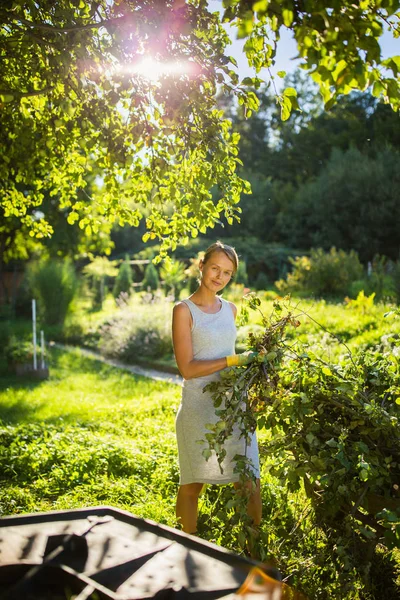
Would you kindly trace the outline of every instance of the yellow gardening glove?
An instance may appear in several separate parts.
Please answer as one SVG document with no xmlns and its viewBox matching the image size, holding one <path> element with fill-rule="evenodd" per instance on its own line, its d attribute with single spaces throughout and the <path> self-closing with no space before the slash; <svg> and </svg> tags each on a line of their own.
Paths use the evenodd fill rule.
<svg viewBox="0 0 400 600">
<path fill-rule="evenodd" d="M 258 355 L 258 353 L 253 351 L 249 351 L 242 353 L 233 355 L 226 357 L 227 365 L 228 367 L 235 366 L 243 366 L 248 364 L 254 360 Z"/>
</svg>

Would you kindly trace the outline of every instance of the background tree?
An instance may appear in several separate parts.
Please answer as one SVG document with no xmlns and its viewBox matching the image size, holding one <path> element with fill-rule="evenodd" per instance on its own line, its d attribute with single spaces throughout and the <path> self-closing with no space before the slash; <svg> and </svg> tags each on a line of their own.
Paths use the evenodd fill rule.
<svg viewBox="0 0 400 600">
<path fill-rule="evenodd" d="M 142 286 L 143 290 L 149 290 L 154 291 L 158 289 L 159 285 L 159 277 L 158 272 L 154 264 L 151 261 L 146 267 L 144 274 L 144 277 L 142 282 Z"/>
<path fill-rule="evenodd" d="M 54 260 L 47 259 L 31 264 L 28 273 L 28 277 L 33 295 L 38 301 L 38 310 L 46 325 L 52 325 L 63 324 L 71 304 L 76 294 L 78 287 L 78 283 L 73 265 L 69 260 Z"/>
<path fill-rule="evenodd" d="M 281 26 L 293 30 L 303 67 L 318 83 L 328 107 L 341 94 L 373 85 L 373 93 L 396 107 L 399 101 L 398 56 L 382 61 L 379 42 L 385 24 L 398 34 L 395 16 L 398 0 L 372 3 L 341 2 L 339 11 L 336 3 L 319 0 L 311 5 L 290 1 L 279 3 L 224 0 L 225 14 L 210 13 L 206 0 L 124 1 L 95 0 L 80 3 L 69 0 L 35 2 L 4 2 L 0 10 L 0 55 L 3 63 L 0 78 L 0 148 L 0 202 L 7 217 L 17 217 L 38 236 L 51 235 L 51 223 L 37 212 L 47 191 L 68 214 L 69 223 L 77 222 L 87 235 L 97 231 L 104 219 L 137 226 L 146 216 L 147 239 L 160 239 L 161 252 L 214 225 L 222 214 L 230 223 L 236 215 L 240 195 L 249 189 L 236 172 L 238 135 L 231 134 L 229 123 L 216 105 L 217 83 L 228 93 L 235 95 L 249 117 L 258 107 L 258 99 L 251 87 L 259 88 L 261 81 L 257 76 L 239 82 L 234 59 L 225 54 L 229 39 L 221 22 L 230 22 L 237 28 L 250 64 L 258 71 L 274 62 Z M 284 120 L 297 105 L 296 89 L 289 87 L 277 96 Z M 87 173 L 99 174 L 103 185 L 92 193 L 88 204 L 79 198 Z M 157 64 L 142 63 L 143 58 L 151 56 Z M 162 76 L 169 70 L 173 68 L 176 76 Z"/>
<path fill-rule="evenodd" d="M 121 264 L 119 268 L 117 277 L 116 277 L 113 289 L 113 294 L 115 298 L 118 298 L 121 293 L 124 292 L 130 294 L 132 290 L 132 285 L 133 281 L 132 272 L 130 265 L 129 259 L 129 255 L 126 255 L 124 260 Z"/>
<path fill-rule="evenodd" d="M 175 301 L 179 300 L 179 294 L 181 289 L 186 278 L 186 272 L 184 263 L 178 260 L 179 261 L 169 261 L 164 263 L 160 269 L 160 275 L 165 287 L 165 293 L 172 292 Z"/>
<path fill-rule="evenodd" d="M 315 180 L 310 181 L 299 187 L 285 213 L 280 216 L 281 237 L 302 248 L 318 246 L 328 249 L 333 246 L 346 250 L 355 249 L 364 263 L 372 259 L 375 254 L 382 254 L 395 260 L 399 257 L 399 246 L 400 208 L 398 200 L 398 191 L 400 184 L 400 154 L 390 149 L 383 150 L 373 158 L 364 155 L 358 150 L 353 148 L 345 152 L 335 149 L 330 160 Z"/>
<path fill-rule="evenodd" d="M 116 277 L 118 274 L 118 270 L 115 261 L 110 261 L 107 257 L 101 256 L 97 256 L 88 264 L 83 269 L 83 273 L 88 276 L 91 281 L 91 284 L 93 296 L 93 304 L 95 308 L 101 308 L 105 297 L 105 287 L 106 278 L 111 277 Z"/>
</svg>

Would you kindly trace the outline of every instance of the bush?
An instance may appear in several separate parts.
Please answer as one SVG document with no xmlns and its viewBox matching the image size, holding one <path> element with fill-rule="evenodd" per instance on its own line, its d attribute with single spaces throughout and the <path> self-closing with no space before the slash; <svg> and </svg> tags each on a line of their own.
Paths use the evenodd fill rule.
<svg viewBox="0 0 400 600">
<path fill-rule="evenodd" d="M 234 278 L 236 283 L 245 285 L 245 287 L 248 283 L 248 279 L 246 262 L 242 260 L 239 263 L 237 271 Z"/>
<path fill-rule="evenodd" d="M 160 274 L 162 278 L 165 288 L 165 294 L 172 293 L 176 302 L 179 298 L 179 294 L 183 287 L 186 276 L 186 272 L 184 263 L 180 261 L 169 261 L 164 263 L 160 270 Z"/>
<path fill-rule="evenodd" d="M 64 321 L 71 303 L 77 291 L 78 284 L 74 269 L 69 261 L 46 260 L 38 263 L 32 264 L 29 269 L 29 277 L 32 289 L 38 301 L 38 309 L 47 325 L 62 324 Z"/>
<path fill-rule="evenodd" d="M 395 291 L 397 303 L 400 304 L 400 260 L 398 260 L 394 265 L 392 274 L 394 291 Z"/>
<path fill-rule="evenodd" d="M 130 294 L 132 290 L 132 282 L 133 284 L 132 271 L 129 262 L 129 257 L 130 256 L 126 255 L 125 260 L 121 265 L 118 272 L 114 285 L 113 292 L 114 297 L 117 298 L 120 296 L 121 292 L 124 292 Z"/>
<path fill-rule="evenodd" d="M 33 358 L 34 350 L 32 341 L 22 341 L 12 336 L 4 350 L 4 354 L 5 358 L 9 364 L 18 363 L 25 363 L 31 361 Z"/>
<path fill-rule="evenodd" d="M 145 269 L 144 278 L 142 282 L 142 289 L 146 291 L 149 289 L 153 291 L 158 289 L 159 285 L 159 276 L 156 268 L 152 262 L 150 262 Z"/>
<path fill-rule="evenodd" d="M 268 289 L 271 285 L 270 281 L 268 277 L 264 272 L 260 271 L 258 274 L 256 279 L 254 283 L 254 287 L 259 291 L 260 290 L 264 290 Z"/>
<path fill-rule="evenodd" d="M 159 358 L 172 355 L 171 324 L 171 304 L 158 295 L 154 296 L 147 295 L 142 296 L 151 302 L 151 310 L 144 303 L 141 307 L 135 301 L 135 305 L 127 303 L 123 306 L 118 314 L 101 327 L 99 345 L 100 351 L 107 356 L 118 358 L 127 362 L 137 362 L 141 358 Z"/>
<path fill-rule="evenodd" d="M 0 356 L 4 354 L 5 349 L 10 339 L 11 335 L 11 329 L 8 321 L 0 321 Z"/>
<path fill-rule="evenodd" d="M 290 292 L 312 294 L 319 296 L 342 296 L 349 293 L 351 284 L 355 281 L 360 280 L 363 274 L 363 267 L 359 260 L 357 253 L 353 251 L 347 253 L 342 250 L 337 250 L 333 247 L 329 252 L 324 252 L 321 248 L 311 250 L 310 257 L 303 256 L 290 259 L 294 270 L 288 274 L 287 279 L 276 282 L 276 286 L 282 294 Z"/>
</svg>

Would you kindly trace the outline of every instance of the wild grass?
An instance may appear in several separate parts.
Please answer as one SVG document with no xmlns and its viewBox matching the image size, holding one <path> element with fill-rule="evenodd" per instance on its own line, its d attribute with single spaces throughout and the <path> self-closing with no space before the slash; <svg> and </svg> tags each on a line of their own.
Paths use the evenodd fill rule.
<svg viewBox="0 0 400 600">
<path fill-rule="evenodd" d="M 0 432 L 0 508 L 3 514 L 108 504 L 124 508 L 142 516 L 174 525 L 174 499 L 178 478 L 178 471 L 173 424 L 175 411 L 179 400 L 179 387 L 138 377 L 83 356 L 78 352 L 61 352 L 53 348 L 50 367 L 51 379 L 41 382 L 19 380 L 3 371 L 0 386 L 0 414 L 2 421 Z"/>
<path fill-rule="evenodd" d="M 172 526 L 176 526 L 174 507 L 179 478 L 174 426 L 175 413 L 179 403 L 180 391 L 178 386 L 139 377 L 84 356 L 78 350 L 65 352 L 52 348 L 50 354 L 50 379 L 42 382 L 17 378 L 9 374 L 4 363 L 0 364 L 0 510 L 2 515 L 102 505 L 110 505 L 128 510 L 139 516 Z M 362 582 L 357 583 L 360 593 L 352 596 L 337 587 L 335 558 L 324 531 L 317 527 L 305 494 L 288 492 L 287 482 L 278 480 L 268 473 L 275 458 L 266 456 L 262 471 L 263 520 L 262 531 L 266 554 L 274 558 L 291 583 L 308 594 L 310 598 L 360 598 L 374 600 L 386 598 L 384 590 L 373 596 L 362 595 Z M 386 335 L 400 333 L 400 320 L 384 316 L 390 307 L 377 305 L 346 308 L 344 304 L 329 304 L 323 301 L 292 301 L 294 315 L 298 314 L 302 324 L 292 333 L 332 360 L 347 350 L 332 334 L 340 337 L 352 351 L 359 351 L 374 343 L 384 344 Z M 239 549 L 234 534 L 235 511 L 226 512 L 225 506 L 230 487 L 209 487 L 200 499 L 199 531 L 201 536 L 234 550 Z M 82 311 L 69 326 L 85 322 L 88 329 L 94 330 L 118 310 L 107 300 L 104 311 L 85 320 L 89 313 Z M 259 320 L 254 312 L 250 324 L 239 329 L 239 350 L 243 347 L 248 332 Z M 273 299 L 267 293 L 262 299 L 261 311 L 267 315 L 272 311 Z M 16 323 L 19 335 L 29 335 L 30 323 Z M 388 582 L 393 577 L 392 564 L 383 563 L 382 569 Z M 398 588 L 390 582 L 392 598 L 398 597 Z M 132 302 L 131 310 L 140 299 L 139 294 Z M 309 313 L 312 318 L 302 315 L 301 311 Z M 7 327 L 14 332 L 14 322 Z M 148 311 L 155 309 L 149 303 Z"/>
</svg>

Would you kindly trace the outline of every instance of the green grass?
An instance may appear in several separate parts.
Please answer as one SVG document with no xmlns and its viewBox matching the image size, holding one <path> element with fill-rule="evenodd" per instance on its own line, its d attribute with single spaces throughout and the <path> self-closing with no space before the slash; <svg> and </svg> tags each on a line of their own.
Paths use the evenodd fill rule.
<svg viewBox="0 0 400 600">
<path fill-rule="evenodd" d="M 301 324 L 297 329 L 288 330 L 288 334 L 302 342 L 313 347 L 314 351 L 324 356 L 328 360 L 336 361 L 339 356 L 349 351 L 356 352 L 384 341 L 385 336 L 395 333 L 400 334 L 400 319 L 383 316 L 394 307 L 382 304 L 377 304 L 365 309 L 348 307 L 345 303 L 330 303 L 323 300 L 298 299 L 292 298 L 289 303 L 285 303 L 299 320 Z M 250 311 L 250 324 L 243 329 L 243 333 L 239 327 L 239 349 L 244 349 L 244 340 L 251 326 L 261 323 L 261 315 L 256 311 Z M 270 298 L 270 293 L 266 293 L 267 299 L 260 293 L 261 303 L 260 310 L 267 317 L 273 312 L 273 302 Z"/>
<path fill-rule="evenodd" d="M 174 500 L 178 479 L 178 470 L 173 423 L 175 411 L 179 401 L 179 387 L 135 376 L 82 356 L 78 352 L 62 352 L 53 350 L 51 355 L 50 380 L 41 382 L 21 380 L 2 372 L 0 388 L 0 413 L 3 423 L 0 435 L 0 508 L 3 514 L 109 504 L 130 510 L 138 515 L 174 525 Z"/>
<path fill-rule="evenodd" d="M 0 510 L 3 515 L 100 505 L 110 505 L 128 510 L 139 516 L 175 526 L 174 508 L 179 476 L 174 427 L 175 414 L 180 398 L 180 387 L 139 377 L 84 356 L 78 350 L 65 352 L 52 348 L 50 354 L 50 379 L 42 382 L 17 378 L 7 373 L 6 366 L 0 363 Z M 285 480 L 279 481 L 268 473 L 269 464 L 277 458 L 270 455 L 266 460 L 262 473 L 263 518 L 262 537 L 266 557 L 273 557 L 292 584 L 306 592 L 310 598 L 327 598 L 384 600 L 390 582 L 390 597 L 400 597 L 393 580 L 393 564 L 386 553 L 381 562 L 387 583 L 385 590 L 374 595 L 339 589 L 337 582 L 340 562 L 324 532 L 316 524 L 315 516 L 303 493 L 290 493 Z M 346 309 L 343 305 L 303 300 L 294 312 L 305 311 L 332 333 L 341 337 L 351 349 L 356 351 L 378 342 L 389 333 L 400 333 L 400 319 L 383 317 L 388 307 L 377 305 L 365 310 Z M 234 510 L 227 512 L 225 506 L 231 486 L 210 486 L 200 500 L 199 532 L 202 536 L 234 550 L 238 550 Z M 299 315 L 302 325 L 291 333 L 333 360 L 347 349 L 307 317 Z M 15 332 L 30 331 L 30 323 L 10 322 L 8 328 Z M 262 300 L 262 310 L 265 315 L 271 314 L 272 302 L 269 296 Z M 91 326 L 106 316 L 94 314 Z M 251 327 L 259 320 L 256 313 L 251 313 Z M 357 578 L 356 588 L 363 590 L 363 583 Z M 84 323 L 86 316 L 83 312 L 78 319 Z M 107 306 L 107 319 L 111 312 L 111 306 Z"/>
</svg>

